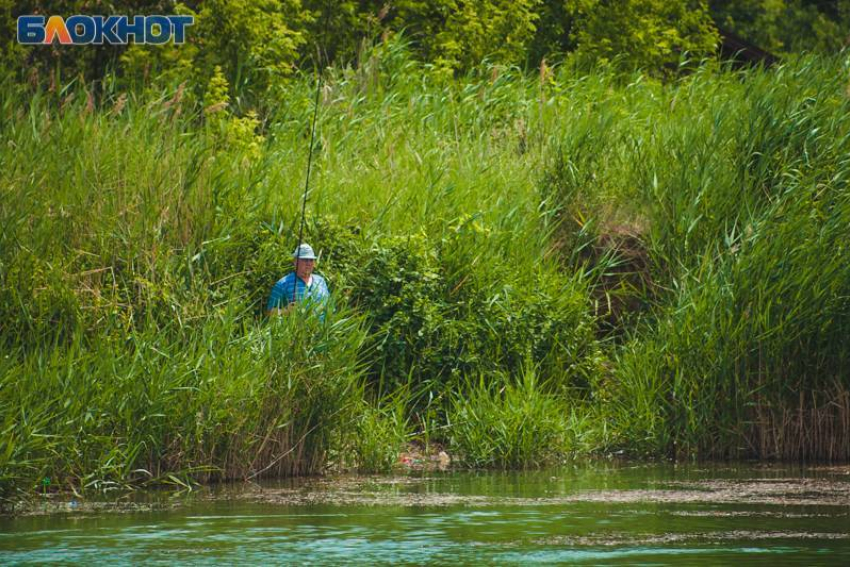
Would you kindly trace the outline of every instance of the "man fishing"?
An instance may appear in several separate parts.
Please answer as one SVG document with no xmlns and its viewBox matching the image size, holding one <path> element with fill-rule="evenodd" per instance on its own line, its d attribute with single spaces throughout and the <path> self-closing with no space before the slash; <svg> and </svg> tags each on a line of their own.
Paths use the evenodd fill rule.
<svg viewBox="0 0 850 567">
<path fill-rule="evenodd" d="M 306 217 L 306 207 L 309 190 L 310 178 L 319 105 L 319 98 L 322 82 L 322 73 L 318 71 L 310 132 L 310 141 L 305 182 L 301 210 L 301 221 L 298 235 L 299 243 L 293 255 L 295 270 L 277 281 L 272 290 L 266 306 L 266 316 L 287 315 L 298 301 L 319 307 L 327 303 L 329 292 L 326 282 L 321 276 L 313 274 L 316 257 L 311 245 L 302 242 Z M 328 0 L 325 12 L 325 20 L 323 38 L 327 36 L 330 14 L 331 0 Z M 318 316 L 324 321 L 324 313 Z M 316 65 L 317 71 L 322 67 Z M 317 49 L 317 53 L 321 53 L 321 49 Z"/>
<path fill-rule="evenodd" d="M 291 311 L 296 302 L 302 302 L 319 305 L 325 303 L 329 297 L 329 291 L 325 279 L 317 274 L 313 274 L 316 256 L 310 244 L 300 244 L 293 254 L 295 271 L 288 274 L 275 283 L 267 303 L 266 314 L 270 316 L 285 315 Z"/>
</svg>

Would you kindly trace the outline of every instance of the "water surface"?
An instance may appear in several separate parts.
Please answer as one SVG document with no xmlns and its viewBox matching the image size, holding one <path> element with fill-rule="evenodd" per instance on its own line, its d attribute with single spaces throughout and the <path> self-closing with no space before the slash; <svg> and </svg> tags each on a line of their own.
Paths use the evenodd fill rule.
<svg viewBox="0 0 850 567">
<path fill-rule="evenodd" d="M 717 564 L 721 563 L 850 564 L 850 469 L 845 467 L 809 469 L 738 466 L 618 466 L 599 463 L 544 471 L 512 473 L 430 472 L 414 476 L 350 477 L 293 480 L 288 482 L 231 485 L 187 495 L 148 491 L 117 502 L 56 502 L 35 507 L 27 516 L 0 518 L 0 563 L 242 563 L 300 564 L 307 563 L 423 563 L 486 564 L 571 563 Z"/>
</svg>

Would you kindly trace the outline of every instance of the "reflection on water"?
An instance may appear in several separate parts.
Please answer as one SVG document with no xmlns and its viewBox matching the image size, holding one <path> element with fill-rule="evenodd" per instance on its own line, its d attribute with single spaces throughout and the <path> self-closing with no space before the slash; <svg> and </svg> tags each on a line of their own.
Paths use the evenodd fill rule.
<svg viewBox="0 0 850 567">
<path fill-rule="evenodd" d="M 850 564 L 850 470 L 839 468 L 807 470 L 735 467 L 605 466 L 596 464 L 554 470 L 518 473 L 427 473 L 422 476 L 312 479 L 253 485 L 228 486 L 178 498 L 160 493 L 137 495 L 134 503 L 89 502 L 58 506 L 66 512 L 0 519 L 0 563 L 76 562 L 81 563 L 209 563 L 475 563 L 524 564 L 528 562 L 702 564 L 778 561 L 784 564 Z"/>
</svg>

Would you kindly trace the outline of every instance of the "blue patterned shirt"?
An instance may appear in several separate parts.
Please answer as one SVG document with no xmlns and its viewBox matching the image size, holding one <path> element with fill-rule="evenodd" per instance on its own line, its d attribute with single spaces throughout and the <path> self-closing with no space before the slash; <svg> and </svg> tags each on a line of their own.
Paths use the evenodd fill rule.
<svg viewBox="0 0 850 567">
<path fill-rule="evenodd" d="M 310 284 L 308 287 L 303 280 L 298 278 L 293 271 L 277 281 L 272 290 L 267 303 L 266 311 L 278 308 L 284 308 L 293 302 L 293 292 L 295 292 L 296 300 L 301 302 L 302 300 L 319 304 L 324 303 L 329 298 L 329 291 L 326 282 L 323 277 L 313 273 Z"/>
</svg>

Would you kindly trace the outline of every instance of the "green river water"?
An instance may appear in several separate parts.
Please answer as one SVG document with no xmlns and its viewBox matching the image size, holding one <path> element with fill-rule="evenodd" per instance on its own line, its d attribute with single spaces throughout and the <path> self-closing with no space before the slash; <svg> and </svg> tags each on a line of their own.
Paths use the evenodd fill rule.
<svg viewBox="0 0 850 567">
<path fill-rule="evenodd" d="M 595 464 L 532 472 L 419 472 L 404 476 L 340 477 L 225 486 L 186 493 L 149 492 L 97 501 L 58 501 L 55 497 L 33 505 L 13 516 L 0 517 L 0 564 L 60 563 L 95 564 L 352 564 L 525 564 L 532 563 L 641 564 L 850 564 L 850 467 L 798 469 L 794 468 L 737 466 L 608 465 Z"/>
</svg>

